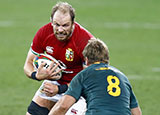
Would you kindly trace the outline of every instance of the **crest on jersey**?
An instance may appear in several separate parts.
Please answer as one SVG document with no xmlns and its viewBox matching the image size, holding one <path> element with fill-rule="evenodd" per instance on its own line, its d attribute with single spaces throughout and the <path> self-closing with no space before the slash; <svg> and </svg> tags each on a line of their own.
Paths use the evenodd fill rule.
<svg viewBox="0 0 160 115">
<path fill-rule="evenodd" d="M 46 47 L 46 52 L 51 53 L 49 54 L 53 54 L 53 47 L 49 46 Z"/>
<path fill-rule="evenodd" d="M 73 61 L 74 57 L 74 51 L 70 48 L 66 49 L 66 51 L 65 56 L 67 61 Z"/>
</svg>

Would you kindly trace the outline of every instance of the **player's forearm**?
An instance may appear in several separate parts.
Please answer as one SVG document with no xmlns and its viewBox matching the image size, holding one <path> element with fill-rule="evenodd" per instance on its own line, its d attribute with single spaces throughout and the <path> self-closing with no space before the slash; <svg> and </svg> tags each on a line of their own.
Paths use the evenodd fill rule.
<svg viewBox="0 0 160 115">
<path fill-rule="evenodd" d="M 138 107 L 131 109 L 131 111 L 132 115 L 142 115 L 142 113 L 140 107 Z"/>
<path fill-rule="evenodd" d="M 58 101 L 56 104 L 51 110 L 48 115 L 65 115 L 66 111 L 67 113 L 68 108 L 61 104 L 60 105 L 61 101 Z"/>
<path fill-rule="evenodd" d="M 69 95 L 64 95 L 55 105 L 51 110 L 49 114 L 50 115 L 65 115 L 65 114 L 68 110 L 76 101 L 77 100 L 73 97 Z"/>
<path fill-rule="evenodd" d="M 33 59 L 35 58 L 35 54 L 32 53 L 30 49 L 29 51 L 24 65 L 24 73 L 29 77 L 31 77 L 31 75 L 34 70 L 33 63 Z"/>
<path fill-rule="evenodd" d="M 26 76 L 31 77 L 31 75 L 34 70 L 34 68 L 32 64 L 25 64 L 24 67 L 24 74 L 25 72 Z"/>
<path fill-rule="evenodd" d="M 26 59 L 24 66 L 24 74 L 25 72 L 26 76 L 31 77 L 32 72 L 34 71 L 33 62 L 33 57 L 29 56 L 31 57 L 28 56 Z M 31 55 L 30 53 L 29 55 Z"/>
</svg>

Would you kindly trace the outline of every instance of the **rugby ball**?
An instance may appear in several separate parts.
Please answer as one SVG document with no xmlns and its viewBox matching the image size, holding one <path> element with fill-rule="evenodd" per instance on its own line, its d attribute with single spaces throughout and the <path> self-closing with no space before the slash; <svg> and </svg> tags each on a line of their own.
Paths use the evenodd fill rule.
<svg viewBox="0 0 160 115">
<path fill-rule="evenodd" d="M 57 63 L 61 63 L 60 64 L 55 70 L 56 71 L 54 72 L 59 71 L 59 69 L 63 69 L 62 70 L 66 69 L 66 65 L 62 62 L 60 60 L 56 60 L 55 58 L 50 55 L 46 54 L 40 54 L 36 56 L 33 61 L 33 65 L 36 71 L 38 68 L 41 64 L 41 63 L 45 63 L 44 67 L 42 68 L 46 69 L 51 65 L 49 64 L 54 63 L 53 68 Z M 53 80 L 59 80 L 62 76 L 62 72 L 57 73 L 55 76 L 54 74 L 55 79 Z"/>
</svg>

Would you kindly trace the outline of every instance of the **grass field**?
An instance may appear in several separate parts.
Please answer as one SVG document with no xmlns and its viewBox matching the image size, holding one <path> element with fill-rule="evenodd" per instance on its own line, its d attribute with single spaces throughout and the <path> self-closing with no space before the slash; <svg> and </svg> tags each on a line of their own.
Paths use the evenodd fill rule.
<svg viewBox="0 0 160 115">
<path fill-rule="evenodd" d="M 65 0 L 68 2 L 76 9 L 76 21 L 77 21 L 91 32 L 96 37 L 104 40 L 110 48 L 110 64 L 118 68 L 127 75 L 133 87 L 135 93 L 137 97 L 143 113 L 143 115 L 160 115 L 160 97 L 159 99 L 160 91 L 160 34 L 160 1 L 158 0 Z M 0 3 L 0 74 L 0 115 L 24 115 L 27 107 L 31 100 L 35 92 L 41 83 L 27 78 L 23 72 L 23 67 L 26 56 L 34 35 L 38 28 L 49 22 L 50 13 L 52 6 L 58 1 L 54 0 L 1 0 Z"/>
</svg>

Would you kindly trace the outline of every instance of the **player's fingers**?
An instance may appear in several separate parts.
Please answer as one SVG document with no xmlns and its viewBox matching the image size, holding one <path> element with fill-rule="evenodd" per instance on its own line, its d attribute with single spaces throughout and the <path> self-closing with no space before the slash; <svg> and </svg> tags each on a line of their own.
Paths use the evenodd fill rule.
<svg viewBox="0 0 160 115">
<path fill-rule="evenodd" d="M 59 65 L 59 63 L 55 63 L 55 64 L 54 68 L 53 65 L 51 69 L 52 72 L 56 71 L 56 69 Z"/>
<path fill-rule="evenodd" d="M 50 89 L 48 84 L 45 84 L 42 90 L 42 91 L 46 93 L 50 93 Z"/>
<path fill-rule="evenodd" d="M 45 87 L 46 88 L 43 88 L 44 93 L 45 92 L 48 92 L 49 94 L 50 90 L 51 89 L 49 89 Z"/>
<path fill-rule="evenodd" d="M 51 86 L 54 84 L 46 83 L 44 88 L 43 89 L 43 93 L 44 91 L 47 95 L 48 92 L 48 94 L 53 96 L 54 94 L 54 89 L 55 91 L 54 86 Z"/>
<path fill-rule="evenodd" d="M 44 90 L 40 91 L 50 97 L 52 96 L 52 93 L 48 92 L 50 91 L 46 89 L 42 89 Z"/>
<path fill-rule="evenodd" d="M 51 85 L 51 83 L 45 82 L 43 87 L 45 88 L 43 89 L 50 89 Z"/>
<path fill-rule="evenodd" d="M 42 62 L 41 63 L 39 67 L 40 69 L 44 67 L 46 63 Z"/>
<path fill-rule="evenodd" d="M 57 80 L 61 78 L 58 74 L 57 76 L 53 75 L 55 76 L 51 76 L 50 79 L 55 80 Z"/>
<path fill-rule="evenodd" d="M 53 67 L 55 62 L 53 62 L 49 65 L 48 70 L 51 70 Z"/>
<path fill-rule="evenodd" d="M 58 76 L 59 74 L 58 73 L 62 71 L 62 69 L 58 69 L 57 71 L 52 72 L 51 77 L 52 78 L 54 78 L 54 76 Z"/>
</svg>

